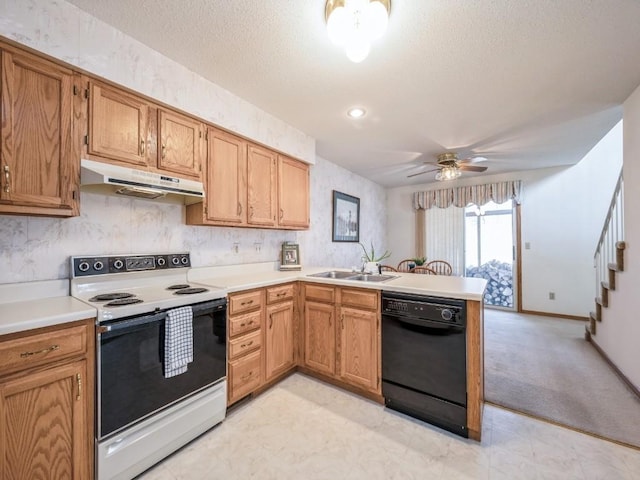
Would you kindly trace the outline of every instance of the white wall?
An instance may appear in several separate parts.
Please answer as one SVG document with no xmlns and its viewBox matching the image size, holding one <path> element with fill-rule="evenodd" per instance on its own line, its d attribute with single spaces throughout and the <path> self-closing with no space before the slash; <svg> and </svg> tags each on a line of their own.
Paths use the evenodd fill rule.
<svg viewBox="0 0 640 480">
<path fill-rule="evenodd" d="M 487 175 L 463 179 L 447 184 L 451 186 L 466 185 L 518 179 L 523 181 L 523 193 L 521 210 L 523 310 L 571 315 L 586 316 L 594 307 L 595 285 L 593 263 L 593 254 L 622 162 L 622 126 L 619 124 L 575 166 L 533 170 L 509 174 Z M 442 188 L 446 185 L 434 183 L 393 189 L 388 192 L 388 244 L 394 248 L 393 262 L 415 256 L 415 218 L 412 206 L 412 192 Z M 548 300 L 550 290 L 556 294 L 556 300 Z M 532 249 L 524 250 L 524 242 L 529 242 Z"/>
<path fill-rule="evenodd" d="M 615 291 L 610 291 L 609 308 L 603 308 L 602 321 L 597 324 L 597 331 L 594 340 L 633 384 L 640 389 L 640 366 L 638 345 L 640 341 L 640 322 L 638 318 L 638 285 L 640 285 L 640 206 L 640 190 L 635 182 L 640 183 L 640 87 L 624 102 L 624 165 L 623 170 L 625 187 L 624 192 L 624 222 L 626 249 L 624 253 L 625 271 L 617 274 Z"/>
<path fill-rule="evenodd" d="M 335 244 L 331 242 L 331 190 L 335 189 L 362 198 L 361 238 L 380 243 L 384 240 L 385 208 L 384 188 L 319 158 L 318 164 L 311 167 L 311 230 L 300 232 L 224 227 L 193 227 L 184 225 L 185 210 L 183 206 L 138 199 L 109 197 L 81 192 L 80 217 L 63 219 L 0 215 L 0 283 L 8 283 L 65 278 L 69 276 L 68 257 L 72 255 L 191 251 L 194 267 L 278 260 L 282 241 L 297 241 L 301 243 L 301 260 L 305 265 L 318 264 L 336 266 L 350 265 L 360 260 L 356 244 Z M 63 1 L 47 0 L 0 0 L 0 35 L 26 45 L 242 134 L 311 163 L 315 163 L 315 140 L 113 28 Z"/>
<path fill-rule="evenodd" d="M 386 192 L 384 188 L 349 171 L 317 156 L 316 165 L 312 168 L 311 185 L 311 221 L 313 228 L 308 232 L 300 232 L 299 237 L 303 259 L 306 265 L 341 267 L 362 266 L 362 249 L 357 243 L 343 242 L 332 242 L 332 191 L 336 190 L 343 193 L 360 198 L 360 240 L 367 248 L 372 241 L 376 251 L 382 252 L 387 248 L 386 241 Z"/>
</svg>

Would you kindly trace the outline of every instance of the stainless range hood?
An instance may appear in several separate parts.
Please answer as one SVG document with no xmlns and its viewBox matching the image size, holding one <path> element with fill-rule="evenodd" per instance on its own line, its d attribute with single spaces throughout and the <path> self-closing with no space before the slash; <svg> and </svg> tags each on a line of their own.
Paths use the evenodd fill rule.
<svg viewBox="0 0 640 480">
<path fill-rule="evenodd" d="M 204 197 L 204 188 L 202 182 L 182 178 L 174 177 L 160 173 L 141 170 L 93 161 L 86 159 L 81 159 L 81 183 L 82 189 L 91 192 L 132 196 L 149 199 L 162 199 L 167 202 L 190 204 L 202 201 Z"/>
</svg>

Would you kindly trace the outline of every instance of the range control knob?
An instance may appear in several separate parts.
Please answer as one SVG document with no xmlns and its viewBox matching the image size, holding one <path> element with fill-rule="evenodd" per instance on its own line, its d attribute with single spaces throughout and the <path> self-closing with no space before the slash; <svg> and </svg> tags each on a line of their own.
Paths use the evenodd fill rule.
<svg viewBox="0 0 640 480">
<path fill-rule="evenodd" d="M 178 266 L 180 263 L 180 259 L 177 257 L 173 257 L 171 261 L 172 261 L 172 264 Z"/>
<path fill-rule="evenodd" d="M 161 257 L 160 256 L 157 260 L 157 262 L 158 266 L 162 267 L 166 265 L 166 261 L 165 258 Z"/>
<path fill-rule="evenodd" d="M 453 313 L 451 310 L 444 308 L 441 312 L 441 318 L 446 321 L 450 321 L 453 317 Z"/>
<path fill-rule="evenodd" d="M 94 270 L 99 271 L 101 271 L 104 267 L 104 265 L 102 261 L 95 261 L 93 265 Z"/>
<path fill-rule="evenodd" d="M 78 264 L 78 270 L 82 272 L 85 272 L 89 270 L 90 266 L 88 262 L 87 261 L 83 261 Z"/>
<path fill-rule="evenodd" d="M 187 256 L 183 256 L 182 258 L 181 256 L 181 262 L 183 265 L 187 265 L 189 262 L 189 260 Z"/>
<path fill-rule="evenodd" d="M 124 264 L 122 260 L 120 259 L 118 259 L 114 261 L 113 266 L 116 270 L 119 270 L 123 268 Z"/>
</svg>

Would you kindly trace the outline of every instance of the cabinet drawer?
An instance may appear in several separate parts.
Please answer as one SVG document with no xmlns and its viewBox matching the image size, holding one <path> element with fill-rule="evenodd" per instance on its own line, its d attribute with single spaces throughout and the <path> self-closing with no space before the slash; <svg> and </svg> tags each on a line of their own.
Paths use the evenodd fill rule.
<svg viewBox="0 0 640 480">
<path fill-rule="evenodd" d="M 230 390 L 229 399 L 231 402 L 248 394 L 260 386 L 261 382 L 261 354 L 259 350 L 230 363 L 229 366 Z"/>
<path fill-rule="evenodd" d="M 374 310 L 378 310 L 378 303 L 379 293 L 376 291 L 357 289 L 341 288 L 341 304 L 356 307 Z"/>
<path fill-rule="evenodd" d="M 240 293 L 229 296 L 229 314 L 233 315 L 258 308 L 261 306 L 262 296 L 262 290 L 257 290 L 246 293 Z"/>
<path fill-rule="evenodd" d="M 241 315 L 234 317 L 230 317 L 229 322 L 229 337 L 234 337 L 243 333 L 251 331 L 261 327 L 262 311 L 259 310 L 251 313 Z"/>
<path fill-rule="evenodd" d="M 260 329 L 229 341 L 229 359 L 232 360 L 239 356 L 257 349 L 261 347 L 262 341 L 262 335 Z"/>
<path fill-rule="evenodd" d="M 85 354 L 87 349 L 87 328 L 83 326 L 74 326 L 55 331 L 30 335 L 0 343 L 0 374 L 17 371 L 44 364 L 66 357 Z"/>
<path fill-rule="evenodd" d="M 281 301 L 286 300 L 293 298 L 294 294 L 294 284 L 281 285 L 283 286 L 271 287 L 266 289 L 266 300 L 268 304 Z"/>
<path fill-rule="evenodd" d="M 335 299 L 335 289 L 332 287 L 318 285 L 308 284 L 305 287 L 305 299 L 318 301 L 328 303 L 333 303 Z"/>
</svg>

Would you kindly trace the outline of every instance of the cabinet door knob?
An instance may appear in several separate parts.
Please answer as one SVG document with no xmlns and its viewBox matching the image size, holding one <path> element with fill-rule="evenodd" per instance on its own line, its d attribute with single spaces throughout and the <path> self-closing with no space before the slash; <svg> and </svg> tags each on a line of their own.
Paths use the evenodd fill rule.
<svg viewBox="0 0 640 480">
<path fill-rule="evenodd" d="M 5 165 L 4 168 L 5 183 L 4 190 L 5 193 L 10 193 L 10 170 L 8 165 Z"/>
</svg>

